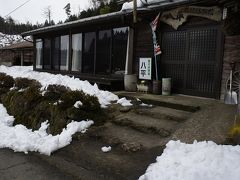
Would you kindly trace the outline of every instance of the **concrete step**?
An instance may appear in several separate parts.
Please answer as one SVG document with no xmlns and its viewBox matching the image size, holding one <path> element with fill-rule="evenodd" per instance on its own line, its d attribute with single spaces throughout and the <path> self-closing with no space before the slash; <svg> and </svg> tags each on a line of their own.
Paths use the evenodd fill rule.
<svg viewBox="0 0 240 180">
<path fill-rule="evenodd" d="M 150 116 L 149 117 L 160 119 L 164 119 L 172 121 L 182 122 L 189 118 L 192 114 L 191 112 L 190 112 L 179 110 L 174 109 L 165 107 L 157 106 L 156 106 L 152 108 L 147 108 L 143 107 L 141 108 L 137 108 L 133 111 L 137 114 L 140 115 Z"/>
</svg>

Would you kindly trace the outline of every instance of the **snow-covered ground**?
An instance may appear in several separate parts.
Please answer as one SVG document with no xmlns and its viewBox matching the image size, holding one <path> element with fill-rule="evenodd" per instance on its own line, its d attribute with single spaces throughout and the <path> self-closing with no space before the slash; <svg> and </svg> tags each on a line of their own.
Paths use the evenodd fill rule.
<svg viewBox="0 0 240 180">
<path fill-rule="evenodd" d="M 9 45 L 24 41 L 25 40 L 21 37 L 23 36 L 17 35 L 12 35 L 4 34 L 0 32 L 0 48 L 2 47 L 9 46 Z M 25 37 L 29 40 L 31 40 L 31 38 L 29 37 Z"/>
<path fill-rule="evenodd" d="M 53 84 L 62 85 L 68 87 L 73 90 L 81 90 L 86 93 L 91 95 L 95 95 L 98 99 L 102 107 L 105 107 L 109 105 L 112 101 L 116 101 L 119 100 L 118 96 L 108 91 L 104 91 L 99 89 L 97 85 L 92 85 L 87 81 L 83 81 L 77 78 L 66 76 L 65 76 L 58 74 L 56 75 L 48 73 L 42 72 L 38 72 L 31 70 L 34 68 L 31 66 L 26 67 L 22 66 L 14 66 L 12 67 L 0 66 L 0 72 L 3 72 L 13 77 L 13 78 L 22 77 L 32 79 L 34 79 L 40 82 L 43 87 L 43 89 L 47 87 L 48 85 Z M 129 105 L 128 100 L 124 100 L 126 101 L 120 101 L 119 104 L 125 105 L 125 104 Z"/>
<path fill-rule="evenodd" d="M 72 122 L 67 125 L 66 129 L 63 129 L 62 133 L 58 135 L 54 136 L 47 134 L 48 122 L 42 123 L 40 129 L 36 131 L 32 131 L 31 129 L 27 129 L 24 125 L 19 125 L 13 126 L 14 118 L 13 116 L 9 116 L 4 106 L 0 104 L 0 148 L 8 148 L 12 149 L 17 152 L 22 152 L 26 153 L 30 151 L 40 152 L 41 154 L 50 155 L 52 152 L 57 150 L 70 144 L 72 140 L 72 135 L 76 133 L 76 132 L 80 132 L 84 133 L 93 123 L 93 121 Z"/>
<path fill-rule="evenodd" d="M 147 169 L 145 174 L 138 179 L 140 180 L 240 180 L 240 146 L 218 145 L 213 142 L 195 142 L 192 144 L 186 144 L 179 141 L 170 141 L 166 146 L 166 148 L 161 156 L 157 157 L 157 162 L 150 165 Z"/>
</svg>

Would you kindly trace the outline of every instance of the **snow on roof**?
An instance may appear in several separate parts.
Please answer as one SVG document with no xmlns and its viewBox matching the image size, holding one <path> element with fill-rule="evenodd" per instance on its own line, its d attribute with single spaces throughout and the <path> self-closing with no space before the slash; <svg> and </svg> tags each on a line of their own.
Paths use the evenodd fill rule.
<svg viewBox="0 0 240 180">
<path fill-rule="evenodd" d="M 21 41 L 23 42 L 19 42 L 8 46 L 6 46 L 0 49 L 18 49 L 25 48 L 29 48 L 33 47 L 33 42 L 25 41 Z"/>
</svg>

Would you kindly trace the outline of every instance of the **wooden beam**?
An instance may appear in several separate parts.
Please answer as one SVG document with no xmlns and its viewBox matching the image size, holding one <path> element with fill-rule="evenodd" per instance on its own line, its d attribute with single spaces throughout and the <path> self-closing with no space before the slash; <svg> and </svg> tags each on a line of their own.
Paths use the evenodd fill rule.
<svg viewBox="0 0 240 180">
<path fill-rule="evenodd" d="M 133 23 L 137 23 L 137 0 L 133 0 Z"/>
</svg>

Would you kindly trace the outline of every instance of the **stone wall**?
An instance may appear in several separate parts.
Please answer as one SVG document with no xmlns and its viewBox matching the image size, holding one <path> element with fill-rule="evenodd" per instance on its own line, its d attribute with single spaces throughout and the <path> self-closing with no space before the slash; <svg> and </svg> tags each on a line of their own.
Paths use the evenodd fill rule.
<svg viewBox="0 0 240 180">
<path fill-rule="evenodd" d="M 224 98 L 224 95 L 226 91 L 226 82 L 229 77 L 230 73 L 230 67 L 229 63 L 232 62 L 236 62 L 235 67 L 235 71 L 240 71 L 240 35 L 236 35 L 238 36 L 226 36 L 225 39 L 224 51 L 223 64 L 222 78 L 221 89 L 221 100 L 225 99 Z M 240 76 L 239 78 L 239 84 L 240 82 Z"/>
</svg>

